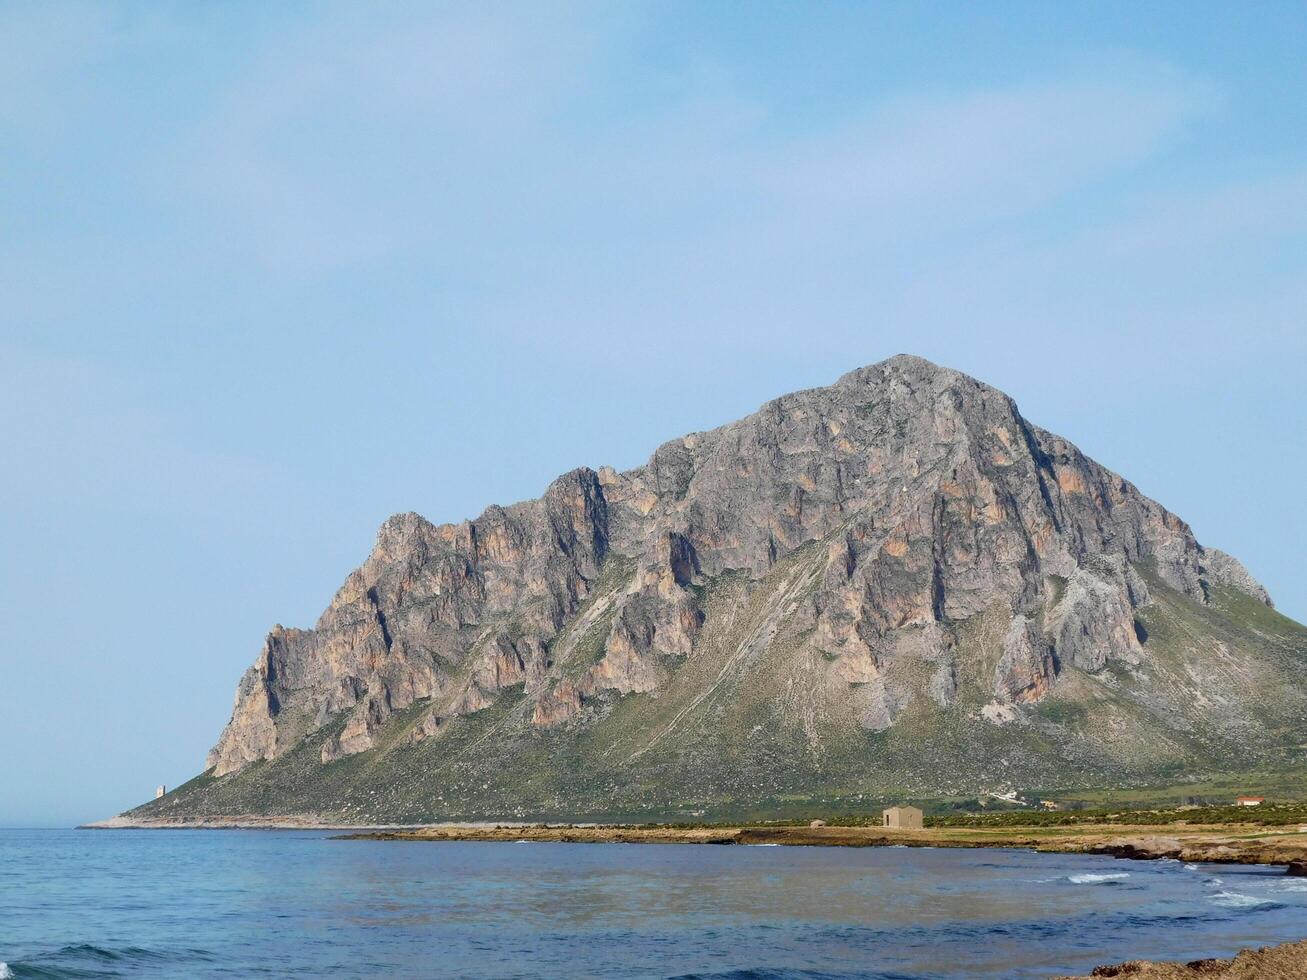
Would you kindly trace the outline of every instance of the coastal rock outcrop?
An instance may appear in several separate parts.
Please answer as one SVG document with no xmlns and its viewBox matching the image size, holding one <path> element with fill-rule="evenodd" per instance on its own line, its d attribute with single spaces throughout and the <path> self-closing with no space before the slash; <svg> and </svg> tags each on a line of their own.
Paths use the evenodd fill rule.
<svg viewBox="0 0 1307 980">
<path fill-rule="evenodd" d="M 539 500 L 489 508 L 477 519 L 439 526 L 412 512 L 387 519 L 366 562 L 350 575 L 311 630 L 274 627 L 237 689 L 232 718 L 208 757 L 210 777 L 226 777 L 306 747 L 321 767 L 360 753 L 436 752 L 472 716 L 496 717 L 488 745 L 512 733 L 517 754 L 564 737 L 583 740 L 613 766 L 701 762 L 687 725 L 722 740 L 723 752 L 761 753 L 762 766 L 804 752 L 817 767 L 875 765 L 874 749 L 850 747 L 956 709 L 1014 731 L 1037 721 L 1041 703 L 1081 697 L 1091 682 L 1104 698 L 1134 697 L 1169 731 L 1190 728 L 1191 699 L 1170 682 L 1145 689 L 1157 667 L 1143 622 L 1157 597 L 1203 610 L 1231 590 L 1269 608 L 1270 596 L 1233 557 L 1201 546 L 1185 522 L 1059 437 L 1025 420 L 1010 397 L 968 376 L 908 355 L 852 371 L 828 387 L 784 395 L 739 422 L 672 440 L 634 470 L 577 468 L 554 481 Z M 1130 741 L 1089 732 L 1074 752 L 1119 752 Z M 755 782 L 784 788 L 788 763 Z M 1228 730 L 1246 730 L 1248 715 L 1229 708 Z M 1243 695 L 1212 692 L 1231 704 Z M 1179 752 L 1164 738 L 1153 748 Z"/>
</svg>

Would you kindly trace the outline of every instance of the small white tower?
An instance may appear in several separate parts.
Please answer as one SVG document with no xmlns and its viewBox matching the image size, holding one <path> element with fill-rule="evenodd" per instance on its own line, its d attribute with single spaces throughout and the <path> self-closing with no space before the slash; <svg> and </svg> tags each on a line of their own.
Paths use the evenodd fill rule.
<svg viewBox="0 0 1307 980">
<path fill-rule="evenodd" d="M 162 784 L 156 787 L 155 798 L 156 799 L 162 798 L 166 793 L 166 786 Z"/>
</svg>

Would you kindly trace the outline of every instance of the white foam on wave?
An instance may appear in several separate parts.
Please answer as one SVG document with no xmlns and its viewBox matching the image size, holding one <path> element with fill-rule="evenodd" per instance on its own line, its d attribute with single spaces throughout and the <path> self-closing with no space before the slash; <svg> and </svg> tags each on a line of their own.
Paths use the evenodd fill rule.
<svg viewBox="0 0 1307 980">
<path fill-rule="evenodd" d="M 1130 873 L 1126 872 L 1118 873 L 1103 873 L 1099 874 L 1089 873 L 1071 875 L 1068 880 L 1076 884 L 1097 884 L 1122 880 L 1130 877 Z"/>
<path fill-rule="evenodd" d="M 748 844 L 744 846 L 759 847 L 775 847 L 782 846 L 778 843 L 759 843 L 755 844 Z"/>
<path fill-rule="evenodd" d="M 5 962 L 0 962 L 0 980 L 14 980 L 15 975 Z"/>
<path fill-rule="evenodd" d="M 1194 864 L 1185 864 L 1184 867 L 1185 870 L 1194 871 L 1199 870 L 1198 865 Z"/>
<path fill-rule="evenodd" d="M 1261 906 L 1276 904 L 1272 899 L 1248 895 L 1240 893 L 1221 891 L 1210 896 L 1213 903 L 1228 908 L 1253 908 Z"/>
<path fill-rule="evenodd" d="M 1278 890 L 1290 892 L 1307 892 L 1307 879 L 1293 879 L 1295 880 L 1284 881 L 1278 884 Z"/>
</svg>

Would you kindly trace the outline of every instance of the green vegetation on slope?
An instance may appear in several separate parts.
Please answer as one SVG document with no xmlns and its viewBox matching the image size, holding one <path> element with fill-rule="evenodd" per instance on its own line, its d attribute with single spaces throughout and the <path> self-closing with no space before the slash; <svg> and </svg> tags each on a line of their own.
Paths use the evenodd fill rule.
<svg viewBox="0 0 1307 980">
<path fill-rule="evenodd" d="M 341 715 L 284 756 L 217 779 L 205 775 L 132 812 L 139 816 L 307 815 L 354 824 L 482 819 L 635 822 L 658 820 L 872 819 L 887 803 L 913 801 L 941 814 L 979 807 L 986 794 L 1010 788 L 1076 805 L 1122 808 L 1198 800 L 1217 803 L 1251 791 L 1279 800 L 1307 798 L 1302 739 L 1307 711 L 1300 680 L 1307 655 L 1307 630 L 1241 593 L 1216 588 L 1207 607 L 1188 600 L 1148 574 L 1154 602 L 1140 611 L 1146 654 L 1139 666 L 1118 665 L 1092 676 L 1067 667 L 1044 700 L 1020 708 L 1020 721 L 1000 726 L 980 718 L 1007 616 L 999 609 L 955 625 L 959 679 L 956 698 L 943 707 L 922 691 L 934 664 L 906 653 L 890 674 L 900 698 L 892 725 L 876 732 L 860 722 L 876 686 L 834 680 L 834 665 L 811 647 L 801 601 L 816 588 L 825 563 L 824 542 L 815 542 L 788 555 L 761 582 L 728 572 L 696 590 L 706 620 L 693 658 L 669 664 L 670 682 L 653 695 L 597 695 L 586 705 L 588 723 L 541 730 L 528 724 L 529 704 L 521 685 L 506 691 L 491 708 L 448 720 L 436 736 L 416 741 L 410 736 L 431 702 L 420 702 L 390 719 L 372 751 L 322 764 L 322 745 L 345 725 Z M 588 622 L 575 636 L 565 631 L 555 643 L 569 674 L 582 672 L 602 657 L 606 621 L 599 602 L 626 583 L 634 568 L 615 557 L 573 623 Z M 993 820 L 1065 819 L 1021 810 Z"/>
</svg>

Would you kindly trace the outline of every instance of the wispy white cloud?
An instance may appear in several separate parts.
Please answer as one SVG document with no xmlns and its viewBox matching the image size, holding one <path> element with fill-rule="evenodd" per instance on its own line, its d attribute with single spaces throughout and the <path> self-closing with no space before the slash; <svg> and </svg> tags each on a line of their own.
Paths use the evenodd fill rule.
<svg viewBox="0 0 1307 980">
<path fill-rule="evenodd" d="M 239 254 L 273 274 L 297 279 L 387 263 L 419 267 L 455 287 L 494 288 L 493 310 L 504 287 L 549 300 L 553 289 L 597 289 L 609 311 L 615 301 L 595 275 L 634 291 L 708 274 L 723 282 L 766 274 L 823 276 L 809 265 L 819 258 L 830 270 L 905 248 L 951 250 L 950 238 L 980 223 L 1023 216 L 1156 153 L 1205 111 L 1210 93 L 1164 70 L 1132 68 L 1133 75 L 1104 82 L 1065 77 L 1005 88 L 891 97 L 817 132 L 786 132 L 751 93 L 733 88 L 728 72 L 704 72 L 704 85 L 600 126 L 575 108 L 579 90 L 621 81 L 602 77 L 612 65 L 594 58 L 593 14 L 584 7 L 533 19 L 479 7 L 424 13 L 398 22 L 341 11 L 296 36 L 274 39 L 181 144 L 159 148 L 157 178 L 205 247 Z"/>
<path fill-rule="evenodd" d="M 797 200 L 843 209 L 853 207 L 896 213 L 911 209 L 956 220 L 1024 212 L 1114 170 L 1137 162 L 1160 148 L 1206 107 L 1200 98 L 1174 81 L 1144 78 L 1138 83 L 1058 79 L 1006 89 L 967 91 L 927 98 L 906 96 L 872 108 L 864 117 L 831 133 L 788 145 L 758 169 L 760 181 Z"/>
<path fill-rule="evenodd" d="M 623 115 L 587 113 L 594 90 L 620 86 L 624 64 L 609 57 L 613 30 L 635 30 L 640 20 L 605 19 L 590 5 L 511 7 L 467 5 L 320 8 L 316 21 L 273 24 L 260 33 L 248 53 L 175 125 L 142 142 L 132 172 L 110 175 L 106 192 L 133 196 L 161 230 L 156 238 L 121 241 L 89 272 L 97 290 L 158 276 L 161 293 L 222 274 L 236 281 L 309 289 L 325 276 L 351 276 L 389 269 L 446 283 L 451 294 L 473 296 L 467 315 L 484 324 L 534 325 L 531 304 L 571 317 L 578 329 L 609 328 L 614 314 L 639 318 L 657 308 L 699 322 L 792 285 L 795 305 L 845 289 L 856 299 L 877 278 L 897 279 L 969 251 L 981 251 L 991 223 L 1034 219 L 1067 196 L 1123 174 L 1172 145 L 1219 100 L 1214 90 L 1162 65 L 1104 59 L 1109 68 L 1017 84 L 880 96 L 818 128 L 785 126 L 772 107 L 721 69 L 700 65 L 694 85 L 681 85 Z M 93 7 L 58 7 L 54 13 L 15 18 L 38 40 L 10 68 L 44 93 L 28 114 L 61 118 L 46 100 L 66 100 L 110 50 L 198 43 L 175 18 L 114 18 Z M 50 38 L 82 38 L 47 58 Z M 66 311 L 75 290 L 47 298 Z M 50 271 L 34 267 L 24 278 L 40 283 Z"/>
<path fill-rule="evenodd" d="M 620 112 L 594 112 L 594 92 L 622 86 L 619 32 L 640 29 L 642 20 L 605 17 L 586 4 L 528 8 L 468 5 L 318 8 L 315 21 L 272 22 L 169 126 L 149 135 L 123 172 L 108 173 L 101 191 L 137 208 L 151 231 L 95 240 L 75 230 L 50 251 L 12 251 L 4 276 L 25 316 L 66 320 L 115 298 L 190 318 L 194 296 L 219 299 L 236 288 L 315 315 L 336 281 L 377 283 L 400 299 L 432 282 L 463 325 L 534 345 L 559 334 L 639 348 L 651 337 L 714 337 L 727 350 L 743 336 L 783 336 L 800 322 L 910 321 L 925 326 L 967 317 L 1032 331 L 1052 319 L 1083 324 L 1112 309 L 1111 331 L 1162 303 L 1184 309 L 1174 294 L 1199 265 L 1211 270 L 1192 296 L 1229 281 L 1229 269 L 1304 228 L 1299 176 L 1190 183 L 1161 191 L 1138 175 L 1183 145 L 1223 105 L 1220 89 L 1166 64 L 1110 53 L 1022 82 L 878 93 L 816 125 L 795 126 L 724 67 L 698 61 L 693 83 L 674 84 Z M 68 7 L 47 16 L 71 18 L 60 31 L 28 12 L 28 34 L 81 36 L 49 68 L 66 88 L 113 52 L 198 43 L 182 18 L 110 18 L 89 7 Z M 22 74 L 36 79 L 44 43 L 34 42 Z M 1253 302 L 1256 291 L 1230 286 L 1223 303 Z"/>
<path fill-rule="evenodd" d="M 251 65 L 216 100 L 216 106 L 177 145 L 161 147 L 155 164 L 162 187 L 170 188 L 174 205 L 208 223 L 199 228 L 279 272 L 295 274 L 345 268 L 421 244 L 457 252 L 457 238 L 474 226 L 501 223 L 505 212 L 520 212 L 532 169 L 548 156 L 542 149 L 562 97 L 576 81 L 588 40 L 566 8 L 525 7 L 497 8 L 469 5 L 406 6 L 402 17 L 377 16 L 376 9 L 340 7 L 307 30 L 271 38 Z"/>
</svg>

